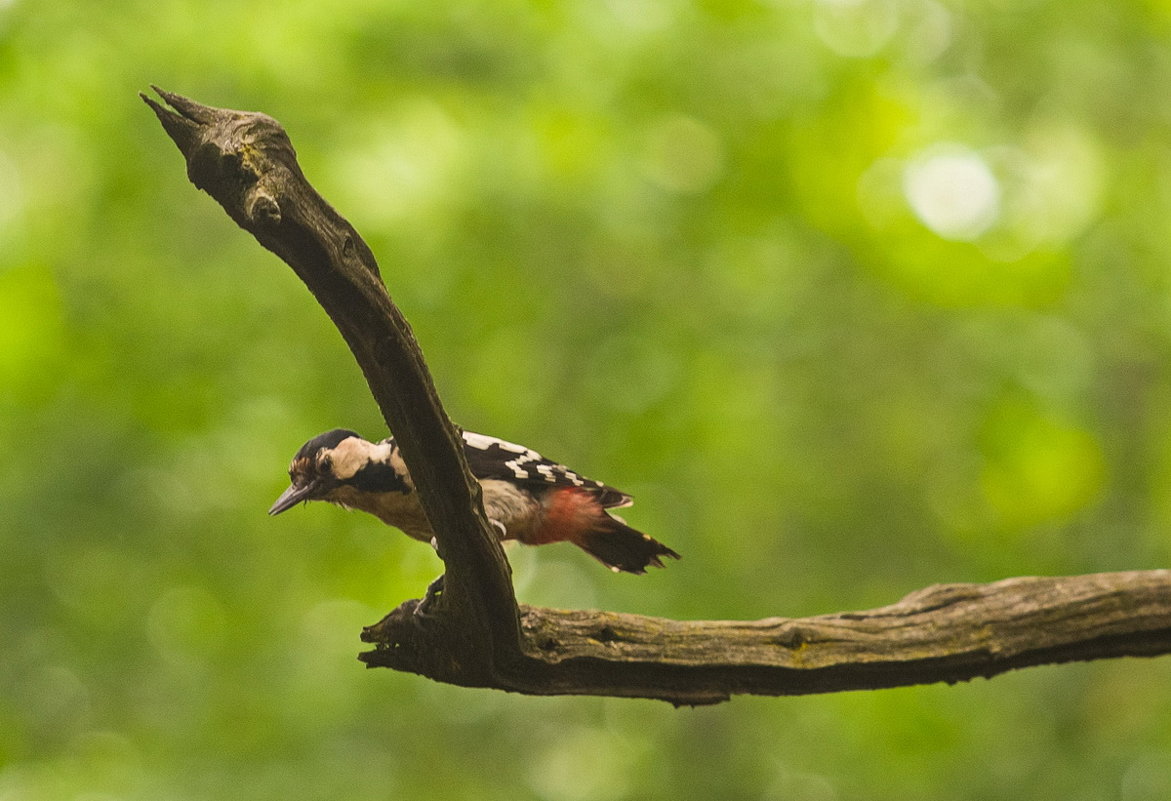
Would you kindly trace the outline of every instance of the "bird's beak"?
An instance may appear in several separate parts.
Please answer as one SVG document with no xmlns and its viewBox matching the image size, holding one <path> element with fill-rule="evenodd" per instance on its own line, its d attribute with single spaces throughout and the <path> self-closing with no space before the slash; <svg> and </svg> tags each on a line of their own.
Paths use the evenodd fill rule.
<svg viewBox="0 0 1171 801">
<path fill-rule="evenodd" d="M 310 482 L 302 485 L 293 484 L 278 497 L 268 512 L 269 515 L 276 515 L 291 508 L 300 502 L 310 500 L 317 486 L 317 482 Z"/>
</svg>

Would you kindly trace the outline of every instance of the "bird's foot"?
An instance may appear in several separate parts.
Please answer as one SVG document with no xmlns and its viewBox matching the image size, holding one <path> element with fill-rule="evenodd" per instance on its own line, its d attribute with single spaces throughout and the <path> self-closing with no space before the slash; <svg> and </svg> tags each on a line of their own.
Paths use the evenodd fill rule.
<svg viewBox="0 0 1171 801">
<path fill-rule="evenodd" d="M 444 586 L 445 574 L 441 574 L 429 584 L 425 592 L 424 596 L 415 607 L 414 612 L 415 620 L 418 622 L 432 617 L 431 607 L 443 592 Z"/>
</svg>

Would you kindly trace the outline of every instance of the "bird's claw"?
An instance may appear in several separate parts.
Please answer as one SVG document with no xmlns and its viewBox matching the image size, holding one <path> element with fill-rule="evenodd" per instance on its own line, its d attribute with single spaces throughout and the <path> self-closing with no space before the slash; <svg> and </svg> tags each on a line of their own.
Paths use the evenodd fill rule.
<svg viewBox="0 0 1171 801">
<path fill-rule="evenodd" d="M 437 599 L 443 593 L 445 574 L 441 574 L 428 585 L 423 598 L 419 601 L 414 610 L 414 618 L 417 623 L 432 618 L 433 614 L 430 609 Z"/>
</svg>

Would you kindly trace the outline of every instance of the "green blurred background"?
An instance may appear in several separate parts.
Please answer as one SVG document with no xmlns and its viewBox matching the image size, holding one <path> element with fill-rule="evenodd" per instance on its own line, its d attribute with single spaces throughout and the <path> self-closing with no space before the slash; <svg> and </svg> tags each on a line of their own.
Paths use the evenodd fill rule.
<svg viewBox="0 0 1171 801">
<path fill-rule="evenodd" d="M 451 416 L 466 427 L 526 443 L 637 496 L 628 518 L 685 557 L 648 577 L 614 576 L 568 546 L 511 552 L 521 601 L 692 618 L 803 615 L 882 605 L 929 583 L 1167 566 L 1171 544 L 1171 2 L 881 0 L 497 0 L 493 2 L 0 2 L 0 464 L 0 800 L 479 799 L 1165 799 L 1171 796 L 1171 659 L 1037 668 L 989 681 L 821 697 L 751 699 L 693 711 L 647 701 L 520 697 L 361 668 L 357 633 L 439 573 L 434 554 L 370 518 L 319 505 L 268 519 L 292 452 L 308 437 L 337 425 L 385 436 L 379 415 L 340 337 L 293 274 L 187 182 L 180 156 L 136 93 L 153 83 L 213 105 L 267 111 L 287 125 L 310 180 L 369 240 L 393 296 L 413 324 Z"/>
</svg>

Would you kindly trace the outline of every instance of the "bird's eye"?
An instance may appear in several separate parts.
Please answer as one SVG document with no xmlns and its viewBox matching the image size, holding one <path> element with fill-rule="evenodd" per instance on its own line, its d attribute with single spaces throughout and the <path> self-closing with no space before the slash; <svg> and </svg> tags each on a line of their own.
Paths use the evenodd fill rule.
<svg viewBox="0 0 1171 801">
<path fill-rule="evenodd" d="M 330 456 L 324 455 L 318 461 L 318 467 L 320 472 L 329 472 L 332 467 L 332 460 Z"/>
</svg>

